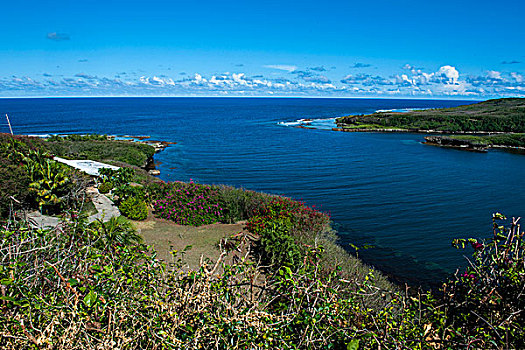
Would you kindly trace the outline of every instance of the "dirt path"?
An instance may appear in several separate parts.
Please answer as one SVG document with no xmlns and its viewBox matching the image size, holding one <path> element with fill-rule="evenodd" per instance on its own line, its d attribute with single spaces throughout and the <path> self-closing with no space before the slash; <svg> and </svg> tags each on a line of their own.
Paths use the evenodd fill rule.
<svg viewBox="0 0 525 350">
<path fill-rule="evenodd" d="M 96 220 L 101 220 L 105 222 L 109 221 L 111 218 L 120 216 L 120 211 L 106 195 L 100 194 L 96 188 L 91 187 L 87 189 L 87 194 L 92 197 L 92 201 L 98 213 L 92 215 L 87 218 L 87 222 L 90 223 Z M 44 215 L 37 211 L 34 211 L 27 214 L 28 221 L 32 227 L 44 229 L 45 228 L 55 228 L 61 221 L 62 218 Z"/>
</svg>

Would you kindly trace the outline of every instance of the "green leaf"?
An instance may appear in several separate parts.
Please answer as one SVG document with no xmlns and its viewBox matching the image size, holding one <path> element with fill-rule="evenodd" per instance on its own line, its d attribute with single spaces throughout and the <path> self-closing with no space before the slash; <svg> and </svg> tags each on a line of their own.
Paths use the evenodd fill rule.
<svg viewBox="0 0 525 350">
<path fill-rule="evenodd" d="M 75 279 L 71 278 L 68 281 L 71 287 L 72 285 L 72 287 L 78 285 L 79 283 L 79 281 Z"/>
<path fill-rule="evenodd" d="M 359 339 L 352 339 L 347 345 L 347 350 L 358 350 L 359 348 Z"/>
<path fill-rule="evenodd" d="M 89 308 L 93 307 L 96 304 L 97 300 L 97 293 L 92 290 L 84 297 L 83 303 Z"/>
<path fill-rule="evenodd" d="M 12 281 L 14 280 L 5 278 L 1 280 L 0 279 L 0 284 L 3 285 L 8 286 L 6 285 L 10 285 L 14 282 Z"/>
</svg>

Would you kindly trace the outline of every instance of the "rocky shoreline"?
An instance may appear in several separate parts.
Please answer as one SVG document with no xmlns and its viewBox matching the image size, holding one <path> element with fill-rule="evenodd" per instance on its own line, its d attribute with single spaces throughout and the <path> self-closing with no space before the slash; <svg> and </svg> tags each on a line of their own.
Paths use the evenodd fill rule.
<svg viewBox="0 0 525 350">
<path fill-rule="evenodd" d="M 462 140 L 451 138 L 444 136 L 426 136 L 424 144 L 443 147 L 460 149 L 463 150 L 477 152 L 487 152 L 489 147 L 484 145 L 477 145 L 468 140 Z"/>
<path fill-rule="evenodd" d="M 390 133 L 409 133 L 432 134 L 445 134 L 481 136 L 482 135 L 498 135 L 507 134 L 504 132 L 474 131 L 454 131 L 426 129 L 416 129 L 384 128 L 346 128 L 338 125 L 338 127 L 332 128 L 332 131 L 351 132 L 367 132 Z"/>
</svg>

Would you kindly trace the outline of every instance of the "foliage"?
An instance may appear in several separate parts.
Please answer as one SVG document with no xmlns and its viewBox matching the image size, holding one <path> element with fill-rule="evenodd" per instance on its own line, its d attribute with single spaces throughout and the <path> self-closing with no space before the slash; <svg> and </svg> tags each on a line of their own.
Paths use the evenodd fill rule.
<svg viewBox="0 0 525 350">
<path fill-rule="evenodd" d="M 72 180 L 73 172 L 67 167 L 51 159 L 51 155 L 41 148 L 33 148 L 26 142 L 30 138 L 16 138 L 14 137 L 10 140 L 5 140 L 1 145 L 1 151 L 6 159 L 6 170 L 10 170 L 21 175 L 21 179 L 17 179 L 11 174 L 4 174 L 8 184 L 7 189 L 10 193 L 17 192 L 30 201 L 29 207 L 36 205 L 41 211 L 50 212 L 57 212 L 71 204 L 75 185 Z"/>
<path fill-rule="evenodd" d="M 46 148 L 57 156 L 76 159 L 89 159 L 99 161 L 106 161 L 111 160 L 124 162 L 131 165 L 140 167 L 145 166 L 148 160 L 154 155 L 155 151 L 154 147 L 146 144 L 128 141 L 107 140 L 104 136 L 97 135 L 91 136 L 70 135 L 66 137 L 58 137 L 50 138 L 46 143 Z"/>
<path fill-rule="evenodd" d="M 481 136 L 465 135 L 443 136 L 440 137 L 442 143 L 452 142 L 456 140 L 463 141 L 468 145 L 472 147 L 484 147 L 497 146 L 520 147 L 525 147 L 525 134 L 521 133 L 516 134 L 507 134 L 485 135 Z"/>
<path fill-rule="evenodd" d="M 98 191 L 103 194 L 106 194 L 110 192 L 114 187 L 113 183 L 110 181 L 106 181 L 102 183 L 98 186 Z"/>
<path fill-rule="evenodd" d="M 97 239 L 101 240 L 102 243 L 98 243 L 96 244 L 108 245 L 112 246 L 116 244 L 125 246 L 135 244 L 142 243 L 142 239 L 140 235 L 137 234 L 130 221 L 121 216 L 117 217 L 113 217 L 106 222 L 99 220 L 93 222 L 90 226 Z"/>
<path fill-rule="evenodd" d="M 259 231 L 261 236 L 260 243 L 260 248 L 263 253 L 263 257 L 266 263 L 272 264 L 276 266 L 285 266 L 290 267 L 295 270 L 301 263 L 302 257 L 302 252 L 299 246 L 291 235 L 292 224 L 290 218 L 284 217 L 279 217 L 265 223 L 264 228 Z"/>
<path fill-rule="evenodd" d="M 117 171 L 110 168 L 101 168 L 98 170 L 99 174 L 99 178 L 104 182 L 109 182 L 113 183 L 113 185 L 117 187 L 129 183 L 133 178 L 134 173 L 132 168 L 120 167 Z"/>
<path fill-rule="evenodd" d="M 139 186 L 135 186 L 127 184 L 128 185 L 122 185 L 118 187 L 117 187 L 113 190 L 113 194 L 117 197 L 117 203 L 120 203 L 130 198 L 134 198 L 142 200 L 146 199 L 145 198 L 145 192 L 143 187 Z"/>
<path fill-rule="evenodd" d="M 180 255 L 175 255 L 174 270 L 167 270 L 151 251 L 139 242 L 130 225 L 123 218 L 87 225 L 80 219 L 53 230 L 33 230 L 11 221 L 0 229 L 0 281 L 1 285 L 0 342 L 2 348 L 51 348 L 194 349 L 357 349 L 520 348 L 523 343 L 523 260 L 523 234 L 517 230 L 517 220 L 512 221 L 510 229 L 501 231 L 500 216 L 495 216 L 495 236 L 492 242 L 456 241 L 459 245 L 474 244 L 476 249 L 471 274 L 475 274 L 478 281 L 458 275 L 455 283 L 446 288 L 443 297 L 428 293 L 406 293 L 378 288 L 372 271 L 360 280 L 346 280 L 338 266 L 328 269 L 320 265 L 325 251 L 319 246 L 308 247 L 296 271 L 284 265 L 269 274 L 244 257 L 225 264 L 227 252 L 222 252 L 217 261 L 203 262 L 199 269 L 184 271 Z M 373 308 L 367 301 L 371 298 L 384 300 Z M 497 318 L 505 321 L 498 325 Z"/>
<path fill-rule="evenodd" d="M 119 206 L 119 209 L 123 215 L 133 220 L 145 220 L 148 215 L 148 207 L 145 201 L 138 197 L 129 197 L 122 201 Z"/>
<path fill-rule="evenodd" d="M 519 232 L 518 220 L 512 218 L 509 225 L 505 225 L 507 219 L 501 214 L 497 213 L 493 215 L 493 238 L 486 242 L 475 239 L 457 239 L 452 243 L 459 248 L 464 248 L 469 244 L 474 250 L 473 259 L 463 273 L 456 275 L 456 280 L 445 289 L 445 295 L 450 311 L 448 323 L 460 332 L 482 344 L 490 346 L 503 342 L 509 347 L 509 340 L 525 344 L 525 334 L 523 330 L 525 323 L 525 242 L 523 238 L 524 232 Z"/>
<path fill-rule="evenodd" d="M 25 169 L 22 156 L 30 151 L 39 149 L 39 140 L 32 139 L 27 137 L 13 136 L 6 134 L 0 134 L 0 217 L 6 219 L 12 209 L 19 209 L 32 206 L 34 203 L 34 196 L 28 189 L 29 185 L 31 181 L 28 173 Z"/>
<path fill-rule="evenodd" d="M 91 141 L 95 140 L 100 141 L 104 141 L 109 139 L 108 135 L 90 134 L 80 135 L 82 134 L 69 134 L 67 135 L 51 135 L 48 139 L 48 141 L 54 142 L 69 141 Z"/>
<path fill-rule="evenodd" d="M 153 205 L 155 216 L 173 221 L 182 225 L 189 225 L 198 226 L 215 223 L 222 220 L 222 212 L 223 208 L 220 205 L 217 190 L 207 185 L 203 185 L 192 182 L 187 183 L 177 182 L 165 184 L 165 191 L 162 197 L 154 201 Z M 160 196 L 159 192 L 154 193 L 154 196 Z"/>
<path fill-rule="evenodd" d="M 71 170 L 63 165 L 55 161 L 48 159 L 41 162 L 29 160 L 26 165 L 31 181 L 29 185 L 29 189 L 34 192 L 39 208 L 44 211 L 57 212 L 64 208 L 64 200 L 69 192 L 69 186 L 71 182 L 69 175 Z"/>
<path fill-rule="evenodd" d="M 145 188 L 145 193 L 149 201 L 153 202 L 162 199 L 169 194 L 170 191 L 173 185 L 169 183 L 163 182 L 155 182 L 148 184 Z"/>
<path fill-rule="evenodd" d="M 249 231 L 260 236 L 260 253 L 266 262 L 278 266 L 288 266 L 295 269 L 300 265 L 306 243 L 309 243 L 328 229 L 330 220 L 327 215 L 307 206 L 302 202 L 297 201 L 284 197 L 274 197 L 267 203 L 261 206 L 247 222 L 246 227 Z"/>
<path fill-rule="evenodd" d="M 32 201 L 31 193 L 27 190 L 29 186 L 30 180 L 29 176 L 24 168 L 12 163 L 6 158 L 0 155 L 0 218 L 5 218 L 9 215 L 10 209 L 18 209 L 30 205 Z"/>
<path fill-rule="evenodd" d="M 236 188 L 229 186 L 214 186 L 214 188 L 219 194 L 220 205 L 223 209 L 222 214 L 223 218 L 222 221 L 228 223 L 233 223 L 242 220 L 246 220 L 257 214 L 258 210 L 266 204 L 269 203 L 274 196 L 264 193 L 247 190 L 240 188 Z"/>
</svg>

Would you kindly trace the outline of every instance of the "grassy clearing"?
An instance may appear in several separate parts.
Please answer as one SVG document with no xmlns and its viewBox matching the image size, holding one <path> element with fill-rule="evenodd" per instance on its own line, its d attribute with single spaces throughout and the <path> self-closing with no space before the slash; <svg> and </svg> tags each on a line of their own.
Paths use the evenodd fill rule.
<svg viewBox="0 0 525 350">
<path fill-rule="evenodd" d="M 198 269 L 201 257 L 213 260 L 217 260 L 220 254 L 218 247 L 220 240 L 243 231 L 244 224 L 214 224 L 197 227 L 179 225 L 167 220 L 150 217 L 148 220 L 142 222 L 134 221 L 133 223 L 147 245 L 152 245 L 157 253 L 157 257 L 167 263 L 172 262 L 173 258 L 170 252 L 174 250 L 182 251 L 187 246 L 191 246 L 191 249 L 187 251 L 184 257 L 185 268 Z"/>
</svg>

